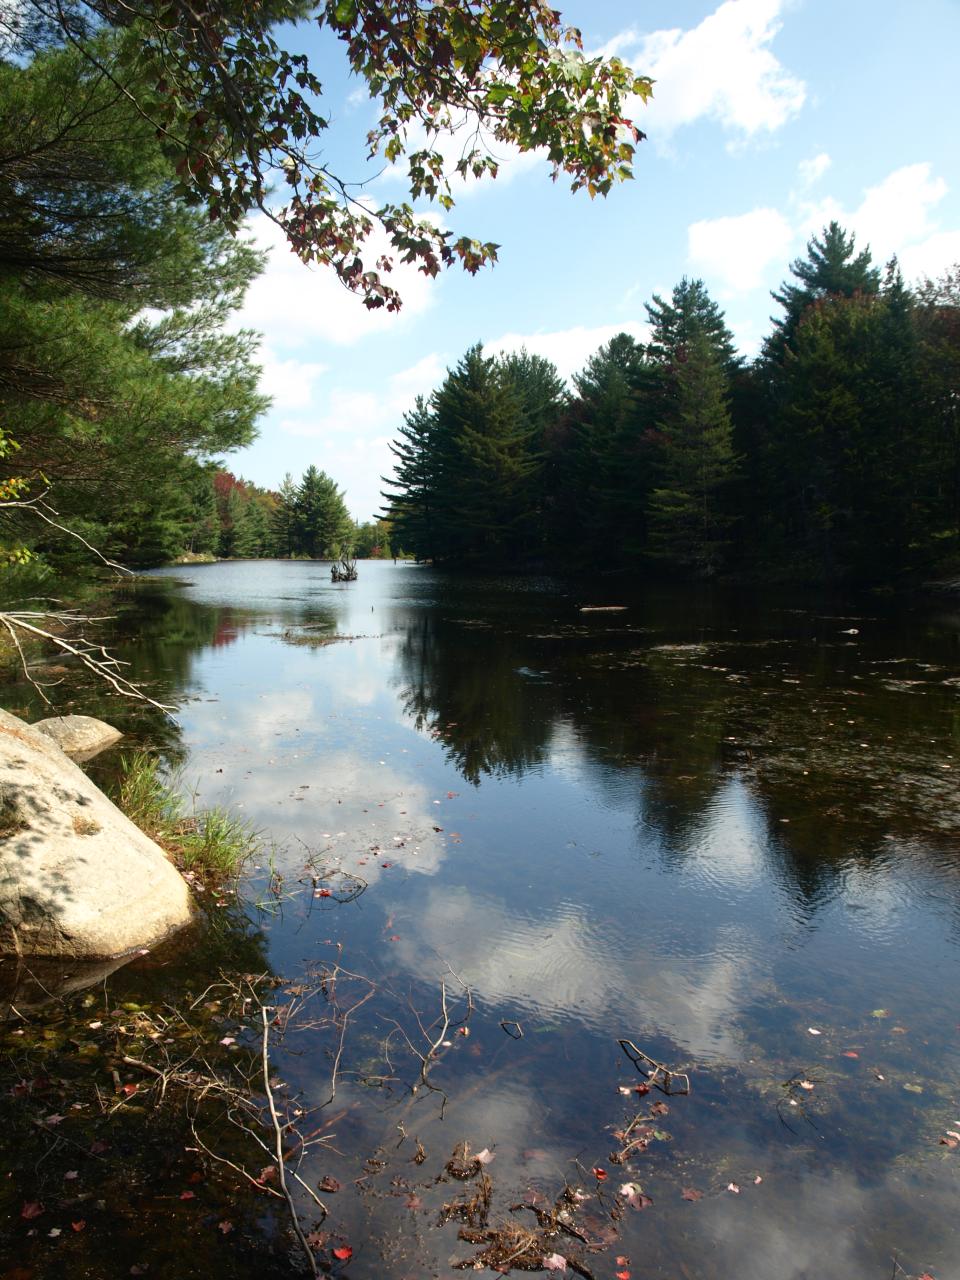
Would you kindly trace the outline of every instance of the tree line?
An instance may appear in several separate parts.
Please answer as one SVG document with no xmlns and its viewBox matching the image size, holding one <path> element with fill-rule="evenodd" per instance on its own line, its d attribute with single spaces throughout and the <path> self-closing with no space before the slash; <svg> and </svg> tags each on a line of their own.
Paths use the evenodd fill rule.
<svg viewBox="0 0 960 1280">
<path fill-rule="evenodd" d="M 526 352 L 490 358 L 479 345 L 470 348 L 430 396 L 418 399 L 392 445 L 396 468 L 383 493 L 396 540 L 420 558 L 451 566 L 553 566 L 705 576 L 741 573 L 768 579 L 886 581 L 957 566 L 960 543 L 960 269 L 908 289 L 894 259 L 883 271 L 841 226 L 832 221 L 791 266 L 791 278 L 773 295 L 781 309 L 754 362 L 740 358 L 722 312 L 700 280 L 682 279 L 667 300 L 656 294 L 647 307 L 651 338 L 645 344 L 622 332 L 594 353 L 568 389 L 549 360 Z"/>
<path fill-rule="evenodd" d="M 342 553 L 364 558 L 385 558 L 392 555 L 390 526 L 384 521 L 354 522 L 347 509 L 342 492 L 331 477 L 311 464 L 297 484 L 288 473 L 276 492 L 235 477 L 232 473 L 211 465 L 206 484 L 199 489 L 192 522 L 181 538 L 181 551 L 191 555 L 211 555 L 218 558 L 338 558 Z"/>
</svg>

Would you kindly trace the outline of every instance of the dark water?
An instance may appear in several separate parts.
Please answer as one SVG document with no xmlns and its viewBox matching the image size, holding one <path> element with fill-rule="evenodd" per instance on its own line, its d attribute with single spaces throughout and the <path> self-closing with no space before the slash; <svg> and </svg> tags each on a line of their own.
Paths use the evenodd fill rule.
<svg viewBox="0 0 960 1280">
<path fill-rule="evenodd" d="M 960 608 L 665 590 L 628 599 L 615 584 L 579 588 L 544 580 L 450 579 L 418 566 L 364 563 L 357 583 L 333 587 L 322 564 L 204 565 L 161 575 L 120 602 L 115 643 L 136 676 L 179 704 L 179 731 L 67 677 L 61 700 L 124 725 L 134 739 L 161 746 L 201 805 L 224 804 L 249 818 L 272 847 L 240 887 L 253 957 L 296 988 L 336 961 L 358 977 L 341 979 L 340 1009 L 371 995 L 344 1025 L 305 1013 L 287 1037 L 276 1068 L 304 1111 L 327 1102 L 342 1034 L 336 1097 L 318 1115 L 334 1136 L 305 1159 L 302 1176 L 339 1180 L 324 1230 L 355 1251 L 337 1270 L 351 1277 L 444 1277 L 481 1247 L 457 1240 L 458 1220 L 438 1225 L 440 1206 L 463 1188 L 437 1180 L 457 1141 L 492 1151 L 493 1223 L 522 1200 L 552 1201 L 566 1183 L 590 1195 L 577 1222 L 598 1250 L 578 1252 L 594 1275 L 748 1280 L 960 1274 L 960 1150 L 939 1140 L 960 1125 Z M 115 977 L 125 995 L 167 981 L 172 1001 L 217 979 L 216 964 L 198 954 L 190 966 Z M 620 1037 L 690 1078 L 689 1096 L 627 1093 L 643 1078 L 618 1046 Z M 456 1021 L 472 993 L 467 1037 L 452 1028 L 422 1083 L 420 1058 L 438 1035 L 442 981 Z M 656 1101 L 646 1144 L 617 1166 L 618 1133 Z M 653 1204 L 617 1206 L 618 1189 L 637 1182 Z M 145 1257 L 167 1257 L 166 1226 L 156 1219 Z M 4 704 L 38 713 L 21 687 Z M 326 634 L 352 638 L 321 646 L 303 641 Z M 583 604 L 627 606 L 624 611 L 582 611 Z"/>
</svg>

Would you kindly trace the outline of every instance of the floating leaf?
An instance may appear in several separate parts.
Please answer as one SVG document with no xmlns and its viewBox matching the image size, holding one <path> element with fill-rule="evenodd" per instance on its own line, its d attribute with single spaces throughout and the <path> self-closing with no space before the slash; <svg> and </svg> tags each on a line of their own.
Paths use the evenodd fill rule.
<svg viewBox="0 0 960 1280">
<path fill-rule="evenodd" d="M 842 1056 L 852 1059 L 859 1059 L 859 1053 L 853 1050 L 843 1051 Z"/>
<path fill-rule="evenodd" d="M 740 1189 L 739 1185 L 731 1181 L 727 1186 L 727 1191 L 739 1195 L 740 1193 Z"/>
<path fill-rule="evenodd" d="M 908 1083 L 903 1086 L 904 1090 L 914 1093 L 919 1094 L 923 1092 L 923 1087 L 913 1083 Z"/>
<path fill-rule="evenodd" d="M 334 1257 L 341 1261 L 348 1261 L 353 1255 L 353 1249 L 349 1245 L 345 1245 L 333 1249 L 332 1253 Z"/>
<path fill-rule="evenodd" d="M 85 1230 L 86 1223 L 83 1219 L 71 1222 L 71 1228 L 75 1233 L 79 1233 Z"/>
<path fill-rule="evenodd" d="M 814 1083 L 805 1079 L 803 1079 L 798 1082 L 800 1088 L 807 1091 L 812 1091 L 815 1087 Z"/>
<path fill-rule="evenodd" d="M 592 1172 L 599 1182 L 606 1179 L 608 1175 L 606 1171 L 601 1167 L 597 1166 L 592 1169 Z"/>
<path fill-rule="evenodd" d="M 30 1221 L 40 1216 L 44 1211 L 44 1205 L 40 1202 L 24 1202 L 21 1211 L 21 1217 L 23 1220 Z"/>
<path fill-rule="evenodd" d="M 822 1031 L 816 1028 L 810 1027 L 808 1029 L 808 1033 L 815 1036 L 819 1036 L 822 1035 Z"/>
<path fill-rule="evenodd" d="M 652 1204 L 652 1200 L 642 1192 L 641 1186 L 635 1182 L 627 1182 L 620 1187 L 619 1193 L 626 1203 L 637 1210 L 645 1208 Z"/>
<path fill-rule="evenodd" d="M 181 1201 L 187 1201 L 195 1199 L 195 1192 L 188 1190 L 184 1190 L 179 1197 Z"/>
<path fill-rule="evenodd" d="M 565 1271 L 567 1267 L 567 1261 L 565 1257 L 557 1253 L 552 1253 L 543 1257 L 543 1267 L 549 1270 L 560 1271 Z"/>
<path fill-rule="evenodd" d="M 490 1164 L 495 1158 L 495 1153 L 491 1152 L 488 1148 L 485 1148 L 475 1154 L 475 1160 L 482 1165 Z"/>
<path fill-rule="evenodd" d="M 889 1017 L 889 1011 L 882 1008 L 872 1010 L 871 1016 L 878 1019 Z"/>
<path fill-rule="evenodd" d="M 699 1201 L 703 1197 L 703 1192 L 692 1187 L 682 1188 L 682 1198 L 687 1201 L 694 1202 Z"/>
<path fill-rule="evenodd" d="M 325 1175 L 318 1184 L 319 1190 L 331 1194 L 339 1192 L 341 1188 L 341 1183 L 334 1177 L 330 1175 Z"/>
</svg>

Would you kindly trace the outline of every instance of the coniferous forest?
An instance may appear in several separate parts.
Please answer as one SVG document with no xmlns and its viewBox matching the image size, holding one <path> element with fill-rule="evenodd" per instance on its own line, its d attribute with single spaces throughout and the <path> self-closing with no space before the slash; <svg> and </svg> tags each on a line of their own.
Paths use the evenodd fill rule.
<svg viewBox="0 0 960 1280">
<path fill-rule="evenodd" d="M 774 299 L 780 308 L 757 360 L 739 357 L 722 312 L 700 280 L 683 279 L 666 299 L 656 295 L 646 307 L 651 339 L 645 344 L 622 332 L 592 355 L 568 391 L 551 362 L 527 352 L 492 358 L 477 344 L 466 353 L 438 388 L 408 413 L 395 445 L 396 471 L 384 492 L 395 545 L 438 563 L 468 566 L 555 566 L 701 577 L 740 575 L 763 580 L 893 582 L 948 569 L 956 564 L 960 518 L 960 273 L 908 289 L 894 260 L 881 270 L 844 229 L 834 222 L 813 238 Z"/>
</svg>

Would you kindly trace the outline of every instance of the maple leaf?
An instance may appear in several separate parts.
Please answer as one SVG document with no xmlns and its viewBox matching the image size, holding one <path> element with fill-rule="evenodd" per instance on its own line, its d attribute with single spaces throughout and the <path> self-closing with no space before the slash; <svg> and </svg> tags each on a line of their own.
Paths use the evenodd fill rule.
<svg viewBox="0 0 960 1280">
<path fill-rule="evenodd" d="M 567 1262 L 566 1258 L 558 1253 L 552 1253 L 543 1257 L 543 1265 L 547 1270 L 561 1271 L 565 1271 L 567 1267 Z"/>
<path fill-rule="evenodd" d="M 859 1059 L 859 1054 L 855 1051 L 849 1050 L 843 1052 L 842 1056 L 852 1059 Z"/>
<path fill-rule="evenodd" d="M 23 1220 L 30 1221 L 40 1216 L 44 1211 L 44 1205 L 40 1202 L 24 1202 L 21 1212 L 21 1217 Z"/>
<path fill-rule="evenodd" d="M 606 1171 L 601 1167 L 597 1166 L 592 1169 L 592 1172 L 599 1182 L 606 1179 L 608 1175 Z"/>
<path fill-rule="evenodd" d="M 179 1197 L 181 1201 L 187 1201 L 195 1199 L 195 1192 L 188 1190 L 184 1190 Z"/>
<path fill-rule="evenodd" d="M 234 1224 L 227 1220 L 223 1220 L 218 1225 L 218 1229 L 224 1236 L 234 1231 Z"/>
<path fill-rule="evenodd" d="M 76 1233 L 82 1232 L 86 1226 L 85 1220 L 71 1221 L 71 1229 Z"/>
<path fill-rule="evenodd" d="M 739 1195 L 740 1193 L 740 1189 L 739 1185 L 734 1182 L 729 1182 L 726 1189 L 731 1193 Z"/>
<path fill-rule="evenodd" d="M 495 1158 L 495 1153 L 491 1152 L 487 1147 L 475 1154 L 475 1160 L 482 1165 L 490 1164 Z"/>
<path fill-rule="evenodd" d="M 352 1247 L 348 1245 L 344 1245 L 333 1249 L 332 1253 L 334 1257 L 341 1261 L 348 1261 L 353 1255 L 353 1251 Z"/>
<path fill-rule="evenodd" d="M 682 1199 L 693 1202 L 699 1201 L 703 1197 L 703 1192 L 691 1187 L 682 1188 Z"/>
<path fill-rule="evenodd" d="M 616 1280 L 630 1280 L 631 1272 L 627 1269 L 622 1269 L 615 1273 Z"/>
</svg>

